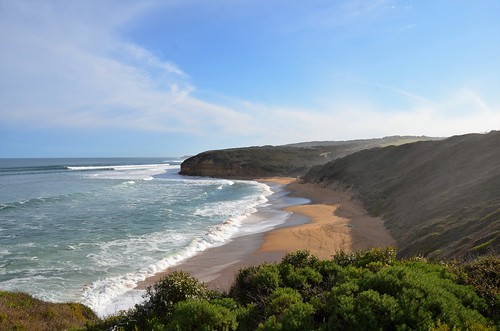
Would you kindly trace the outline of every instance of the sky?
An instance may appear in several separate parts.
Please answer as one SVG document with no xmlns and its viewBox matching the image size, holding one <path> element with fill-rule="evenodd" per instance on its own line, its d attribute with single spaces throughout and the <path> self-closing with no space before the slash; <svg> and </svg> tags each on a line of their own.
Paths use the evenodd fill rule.
<svg viewBox="0 0 500 331">
<path fill-rule="evenodd" d="M 76 157 L 177 156 L 192 155 L 206 150 L 259 145 L 276 145 L 306 141 L 359 139 L 398 135 L 447 136 L 500 129 L 500 0 L 488 0 L 373 0 L 369 1 L 343 0 L 165 0 L 161 1 L 103 0 L 70 1 L 62 0 L 0 0 L 0 157 Z"/>
</svg>

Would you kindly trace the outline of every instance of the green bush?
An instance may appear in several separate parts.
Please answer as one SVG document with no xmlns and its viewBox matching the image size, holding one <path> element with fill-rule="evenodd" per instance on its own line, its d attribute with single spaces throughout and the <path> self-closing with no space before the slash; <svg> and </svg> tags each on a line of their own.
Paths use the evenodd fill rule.
<svg viewBox="0 0 500 331">
<path fill-rule="evenodd" d="M 291 306 L 298 303 L 302 303 L 303 301 L 301 294 L 297 291 L 293 289 L 289 288 L 278 288 L 270 295 L 269 300 L 266 306 L 265 313 L 266 316 L 271 316 L 273 315 L 282 316 L 285 311 Z"/>
<path fill-rule="evenodd" d="M 276 289 L 282 285 L 281 277 L 279 271 L 278 265 L 274 264 L 263 264 L 258 266 L 252 266 L 241 270 L 236 277 L 235 281 L 229 292 L 231 296 L 238 300 L 243 304 L 254 303 L 260 305 L 264 302 L 266 297 Z"/>
<path fill-rule="evenodd" d="M 500 324 L 500 258 L 493 256 L 487 256 L 479 258 L 478 260 L 465 263 L 452 265 L 453 270 L 460 276 L 460 281 L 461 283 L 473 286 L 478 295 L 486 300 L 488 308 L 484 313 L 495 320 L 497 324 Z"/>
<path fill-rule="evenodd" d="M 162 323 L 166 324 L 166 322 L 170 319 L 170 315 L 173 311 L 176 304 L 183 301 L 198 299 L 208 299 L 215 294 L 207 289 L 205 285 L 185 272 L 180 272 L 176 271 L 169 274 L 153 285 L 147 288 L 146 299 L 145 303 L 136 306 L 132 320 L 137 321 L 134 323 L 130 323 L 133 327 L 137 326 L 141 329 L 146 329 Z"/>
<path fill-rule="evenodd" d="M 314 312 L 314 307 L 310 304 L 304 303 L 301 294 L 296 290 L 289 288 L 277 288 L 269 297 L 269 301 L 265 309 L 265 314 L 266 320 L 260 324 L 258 329 L 263 330 L 308 330 L 312 328 L 313 324 L 313 320 L 312 316 Z"/>
<path fill-rule="evenodd" d="M 294 252 L 286 254 L 282 260 L 281 265 L 290 265 L 297 268 L 303 268 L 308 266 L 313 267 L 318 263 L 319 259 L 315 256 L 311 255 L 308 250 L 299 250 Z"/>
<path fill-rule="evenodd" d="M 280 317 L 276 315 L 273 315 L 267 318 L 264 322 L 259 324 L 258 330 L 273 330 L 296 331 L 311 330 L 315 328 L 314 326 L 313 319 L 314 307 L 307 303 L 296 303 L 287 308 Z"/>
<path fill-rule="evenodd" d="M 394 247 L 389 246 L 384 250 L 377 248 L 373 249 L 369 251 L 361 251 L 354 253 L 350 253 L 340 252 L 336 254 L 332 257 L 332 260 L 341 266 L 353 266 L 364 267 L 375 264 L 382 265 L 391 265 L 397 261 L 396 258 L 397 253 Z"/>
<path fill-rule="evenodd" d="M 228 293 L 212 292 L 195 279 L 184 273 L 172 273 L 148 290 L 147 300 L 132 311 L 86 329 L 99 330 L 119 326 L 124 330 L 343 330 L 495 330 L 498 313 L 495 305 L 498 299 L 499 259 L 495 257 L 461 265 L 450 265 L 433 263 L 421 258 L 399 261 L 393 248 L 351 254 L 339 253 L 330 260 L 320 260 L 304 251 L 287 254 L 281 263 L 260 265 L 242 269 L 236 277 L 234 284 Z"/>
<path fill-rule="evenodd" d="M 485 302 L 477 296 L 471 288 L 453 283 L 454 276 L 442 266 L 416 262 L 407 262 L 376 272 L 369 272 L 358 278 L 353 278 L 348 281 L 333 288 L 328 297 L 328 305 L 330 309 L 330 318 L 329 325 L 336 325 L 340 329 L 351 330 L 388 329 L 390 325 L 398 325 L 413 329 L 429 329 L 439 320 L 447 325 L 460 329 L 466 329 L 468 325 L 487 325 L 487 320 L 478 312 L 485 308 Z"/>
<path fill-rule="evenodd" d="M 206 300 L 188 300 L 178 302 L 175 306 L 170 321 L 167 326 L 166 330 L 177 330 L 181 331 L 202 330 L 206 331 L 217 330 L 236 330 L 238 325 L 237 319 L 238 313 L 237 304 L 231 305 L 230 303 L 229 308 L 227 302 L 214 301 L 210 302 Z"/>
</svg>

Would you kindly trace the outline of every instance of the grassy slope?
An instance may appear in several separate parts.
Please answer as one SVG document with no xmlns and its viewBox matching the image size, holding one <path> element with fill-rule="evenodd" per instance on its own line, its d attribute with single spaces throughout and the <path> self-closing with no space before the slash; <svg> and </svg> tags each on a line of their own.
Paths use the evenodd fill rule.
<svg viewBox="0 0 500 331">
<path fill-rule="evenodd" d="M 304 177 L 305 181 L 328 183 L 340 181 L 355 188 L 371 213 L 383 216 L 389 229 L 399 244 L 400 255 L 406 256 L 421 254 L 437 257 L 457 257 L 475 253 L 500 252 L 500 132 L 496 131 L 485 135 L 473 134 L 452 137 L 445 140 L 419 142 L 398 146 L 393 146 L 362 151 L 322 166 L 314 167 Z"/>
<path fill-rule="evenodd" d="M 46 331 L 64 330 L 82 327 L 89 323 L 98 321 L 97 317 L 91 309 L 81 304 L 75 303 L 63 303 L 57 304 L 44 302 L 23 293 L 5 292 L 0 290 L 0 330 L 29 330 Z"/>
<path fill-rule="evenodd" d="M 181 174 L 190 175 L 232 178 L 249 178 L 279 176 L 299 176 L 305 174 L 312 166 L 326 163 L 330 161 L 364 149 L 391 144 L 401 144 L 418 140 L 433 139 L 426 137 L 405 137 L 396 136 L 377 139 L 357 140 L 338 142 L 312 142 L 281 146 L 272 146 L 250 147 L 208 151 L 201 153 L 186 160 L 181 167 Z"/>
</svg>

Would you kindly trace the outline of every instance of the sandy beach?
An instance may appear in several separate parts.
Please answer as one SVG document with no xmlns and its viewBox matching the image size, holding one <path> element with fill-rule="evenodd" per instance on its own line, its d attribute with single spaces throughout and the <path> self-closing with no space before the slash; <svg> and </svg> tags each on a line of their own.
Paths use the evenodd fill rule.
<svg viewBox="0 0 500 331">
<path fill-rule="evenodd" d="M 137 288 L 143 288 L 156 282 L 167 273 L 177 270 L 183 270 L 214 288 L 228 289 L 237 272 L 243 267 L 267 262 L 280 261 L 285 254 L 299 249 L 307 249 L 313 254 L 325 259 L 340 251 L 351 252 L 378 247 L 383 247 L 396 244 L 380 218 L 368 215 L 362 203 L 354 198 L 354 194 L 350 191 L 337 186 L 324 187 L 316 184 L 302 183 L 294 178 L 272 178 L 259 181 L 283 185 L 285 190 L 289 192 L 289 196 L 309 199 L 310 203 L 303 205 L 293 205 L 282 209 L 291 214 L 286 223 L 271 231 L 239 237 L 225 245 L 209 249 L 198 255 L 191 258 L 179 265 L 147 279 L 139 284 Z"/>
<path fill-rule="evenodd" d="M 266 252 L 281 251 L 290 252 L 299 249 L 307 249 L 313 254 L 321 258 L 327 259 L 339 251 L 352 252 L 391 245 L 395 245 L 395 241 L 385 227 L 381 218 L 370 216 L 360 201 L 356 199 L 351 191 L 337 186 L 323 187 L 316 184 L 302 183 L 295 181 L 286 186 L 291 195 L 304 197 L 311 200 L 311 204 L 287 207 L 284 210 L 297 214 L 301 214 L 309 218 L 310 222 L 306 224 L 278 229 L 265 235 L 263 243 L 257 252 Z"/>
</svg>

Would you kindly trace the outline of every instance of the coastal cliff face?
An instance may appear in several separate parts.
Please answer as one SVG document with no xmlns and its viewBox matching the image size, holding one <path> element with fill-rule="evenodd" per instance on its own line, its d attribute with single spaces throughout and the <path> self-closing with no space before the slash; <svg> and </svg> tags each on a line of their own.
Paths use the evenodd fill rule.
<svg viewBox="0 0 500 331">
<path fill-rule="evenodd" d="M 249 179 L 277 176 L 285 176 L 292 177 L 304 175 L 312 166 L 323 164 L 367 148 L 402 144 L 416 141 L 434 139 L 426 137 L 408 137 L 394 136 L 384 138 L 346 141 L 314 142 L 277 146 L 250 147 L 208 151 L 189 158 L 182 163 L 180 174 L 195 176 Z"/>
<path fill-rule="evenodd" d="M 227 162 L 199 156 L 197 157 L 193 157 L 182 163 L 180 174 L 185 175 L 209 177 L 232 178 L 254 178 L 265 177 L 268 175 L 263 170 L 231 162 Z"/>
<path fill-rule="evenodd" d="M 403 256 L 422 255 L 441 258 L 460 257 L 500 252 L 500 131 L 493 131 L 487 134 L 471 134 L 453 137 L 439 141 L 418 142 L 406 145 L 364 150 L 321 166 L 314 167 L 304 177 L 305 181 L 324 185 L 339 182 L 356 190 L 370 213 L 382 217 L 391 233 L 398 243 L 398 251 Z"/>
<path fill-rule="evenodd" d="M 257 178 L 275 176 L 297 176 L 306 172 L 312 165 L 325 163 L 330 160 L 321 155 L 321 149 L 309 148 L 275 147 L 269 146 L 264 147 L 253 147 L 223 150 L 211 151 L 201 153 L 186 160 L 181 165 L 181 169 L 180 174 L 184 175 L 214 177 L 227 178 L 252 179 Z"/>
</svg>

